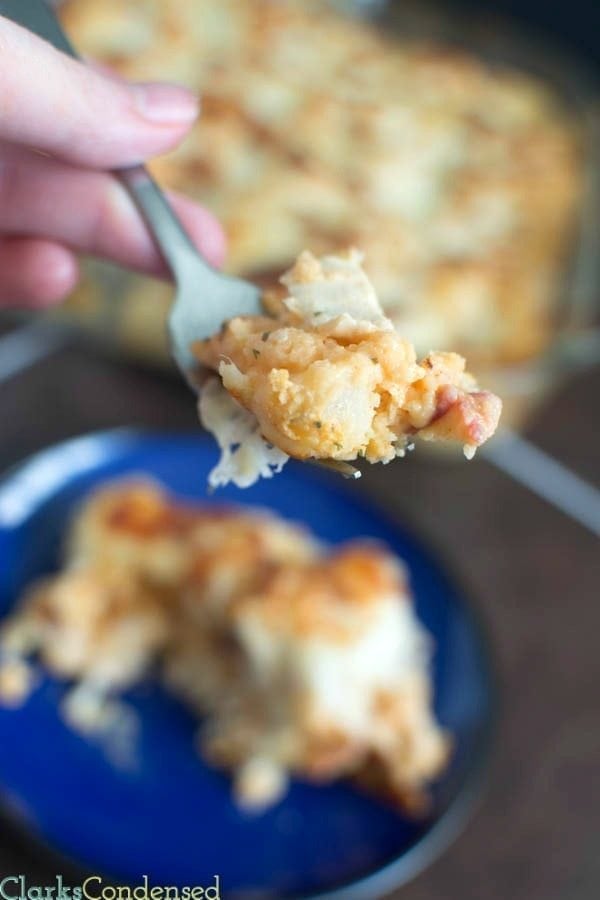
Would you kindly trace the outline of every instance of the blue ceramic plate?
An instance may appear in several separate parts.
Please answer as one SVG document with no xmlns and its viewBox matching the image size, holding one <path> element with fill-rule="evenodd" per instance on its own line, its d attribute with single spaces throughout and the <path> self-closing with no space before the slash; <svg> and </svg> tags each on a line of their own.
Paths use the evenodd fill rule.
<svg viewBox="0 0 600 900">
<path fill-rule="evenodd" d="M 489 739 L 493 694 L 487 652 L 481 632 L 465 599 L 435 558 L 407 531 L 389 522 L 361 501 L 356 490 L 308 466 L 289 464 L 282 474 L 247 491 L 223 490 L 216 498 L 270 507 L 285 517 L 303 521 L 320 537 L 333 543 L 364 535 L 386 540 L 408 563 L 419 616 L 435 639 L 434 673 L 436 713 L 457 741 L 451 766 L 435 789 L 432 815 L 424 821 L 414 822 L 343 783 L 324 788 L 295 783 L 284 801 L 262 816 L 247 816 L 232 806 L 227 778 L 203 765 L 192 748 L 193 719 L 150 681 L 128 693 L 128 701 L 142 714 L 136 757 L 116 765 L 102 745 L 75 735 L 63 723 L 56 710 L 64 687 L 48 677 L 22 710 L 0 712 L 0 791 L 6 808 L 42 840 L 89 870 L 103 872 L 122 883 L 138 883 L 144 874 L 157 885 L 204 885 L 220 874 L 223 896 L 372 898 L 405 882 L 442 850 L 463 822 L 480 778 Z M 0 485 L 0 615 L 8 610 L 29 580 L 56 567 L 60 542 L 75 503 L 104 480 L 130 473 L 150 473 L 183 498 L 203 499 L 208 468 L 215 463 L 215 447 L 198 436 L 158 436 L 119 431 L 79 438 L 45 451 L 11 473 Z"/>
</svg>

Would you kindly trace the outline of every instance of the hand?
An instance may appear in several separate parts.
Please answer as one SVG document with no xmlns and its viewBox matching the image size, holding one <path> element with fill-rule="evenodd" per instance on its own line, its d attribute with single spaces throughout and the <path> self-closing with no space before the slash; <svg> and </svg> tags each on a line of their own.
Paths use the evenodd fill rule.
<svg viewBox="0 0 600 900">
<path fill-rule="evenodd" d="M 42 308 L 63 298 L 75 285 L 78 275 L 76 252 L 97 255 L 142 272 L 166 276 L 166 270 L 130 197 L 108 170 L 137 163 L 174 148 L 188 132 L 199 112 L 196 98 L 184 88 L 163 84 L 130 84 L 99 72 L 62 54 L 36 36 L 0 16 L 0 303 Z M 216 266 L 224 256 L 224 237 L 219 225 L 208 212 L 184 197 L 170 194 L 173 205 L 197 247 Z"/>
</svg>

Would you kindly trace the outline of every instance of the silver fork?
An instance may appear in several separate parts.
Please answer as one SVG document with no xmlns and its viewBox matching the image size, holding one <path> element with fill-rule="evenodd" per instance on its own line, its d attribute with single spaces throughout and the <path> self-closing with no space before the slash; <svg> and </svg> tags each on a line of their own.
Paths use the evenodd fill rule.
<svg viewBox="0 0 600 900">
<path fill-rule="evenodd" d="M 214 269 L 203 259 L 179 221 L 166 197 L 145 167 L 139 165 L 119 170 L 114 173 L 127 189 L 139 209 L 171 272 L 177 289 L 169 316 L 169 330 L 172 355 L 183 376 L 192 388 L 196 387 L 197 362 L 190 349 L 194 341 L 205 339 L 218 332 L 223 322 L 235 316 L 262 314 L 260 290 L 250 282 L 225 275 Z M 42 0 L 0 0 L 0 14 L 29 29 L 65 53 L 75 58 L 79 57 L 50 7 Z M 313 460 L 319 465 L 334 471 L 348 478 L 360 478 L 360 470 L 346 462 L 335 460 Z"/>
</svg>

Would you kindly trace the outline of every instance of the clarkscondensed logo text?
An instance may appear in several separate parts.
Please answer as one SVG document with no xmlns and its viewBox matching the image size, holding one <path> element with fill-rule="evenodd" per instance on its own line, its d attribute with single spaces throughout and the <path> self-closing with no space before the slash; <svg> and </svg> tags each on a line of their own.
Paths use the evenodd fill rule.
<svg viewBox="0 0 600 900">
<path fill-rule="evenodd" d="M 65 885 L 62 875 L 57 875 L 54 884 L 44 885 L 28 884 L 25 874 L 5 876 L 0 882 L 0 900 L 221 900 L 219 875 L 215 875 L 210 884 L 189 886 L 151 885 L 148 876 L 144 875 L 139 885 L 117 885 L 105 882 L 100 875 L 90 875 L 79 885 Z"/>
</svg>

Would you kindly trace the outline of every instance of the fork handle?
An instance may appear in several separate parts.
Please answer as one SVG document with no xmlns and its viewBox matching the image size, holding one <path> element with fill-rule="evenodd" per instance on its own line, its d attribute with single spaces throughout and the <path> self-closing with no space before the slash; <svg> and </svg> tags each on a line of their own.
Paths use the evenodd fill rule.
<svg viewBox="0 0 600 900">
<path fill-rule="evenodd" d="M 130 194 L 140 212 L 175 280 L 181 279 L 191 256 L 197 267 L 200 259 L 209 271 L 213 271 L 211 266 L 205 261 L 192 243 L 187 233 L 174 212 L 166 196 L 145 166 L 141 164 L 116 170 L 115 174 Z"/>
<path fill-rule="evenodd" d="M 114 171 L 115 176 L 120 180 L 133 199 L 157 244 L 157 245 L 176 281 L 184 271 L 192 253 L 197 265 L 199 254 L 173 210 L 165 195 L 144 165 L 136 165 Z M 35 33 L 59 50 L 76 59 L 80 58 L 61 26 L 54 13 L 44 0 L 0 0 L 0 14 Z M 209 271 L 213 271 L 209 264 L 202 260 Z"/>
</svg>

